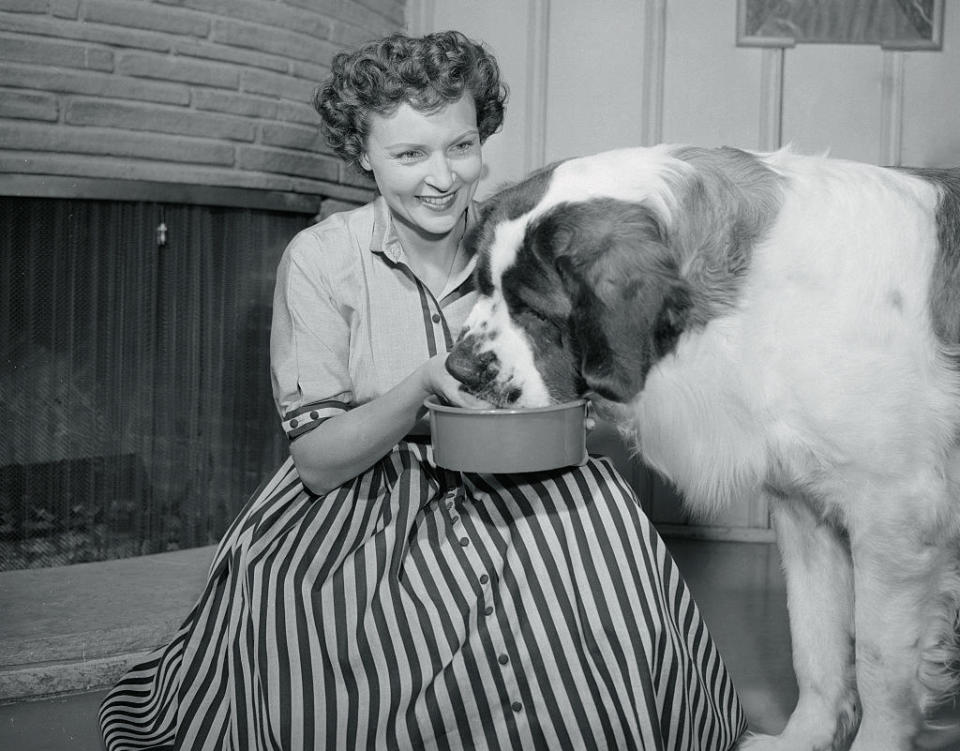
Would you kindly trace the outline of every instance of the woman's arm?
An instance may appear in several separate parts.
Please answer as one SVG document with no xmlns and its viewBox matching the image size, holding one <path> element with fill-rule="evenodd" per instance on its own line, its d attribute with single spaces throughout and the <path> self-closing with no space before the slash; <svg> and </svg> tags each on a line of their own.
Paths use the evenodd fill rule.
<svg viewBox="0 0 960 751">
<path fill-rule="evenodd" d="M 391 450 L 414 426 L 423 408 L 423 401 L 433 393 L 456 406 L 475 407 L 490 406 L 460 391 L 459 384 L 445 369 L 446 353 L 430 359 L 384 395 L 327 420 L 317 427 L 293 440 L 291 444 L 291 454 L 304 485 L 317 494 L 327 492 L 366 470 Z"/>
</svg>

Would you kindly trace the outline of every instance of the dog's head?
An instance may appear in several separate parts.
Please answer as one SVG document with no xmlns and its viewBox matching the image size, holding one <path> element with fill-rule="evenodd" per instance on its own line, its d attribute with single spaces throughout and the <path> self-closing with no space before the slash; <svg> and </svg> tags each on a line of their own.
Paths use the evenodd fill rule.
<svg viewBox="0 0 960 751">
<path fill-rule="evenodd" d="M 734 281 L 746 268 L 741 249 L 759 233 L 761 221 L 737 214 L 738 201 L 723 197 L 730 188 L 709 177 L 719 172 L 704 167 L 718 160 L 710 150 L 688 150 L 680 160 L 670 146 L 610 152 L 554 164 L 489 199 L 466 241 L 478 256 L 476 281 L 479 297 L 447 362 L 448 370 L 472 393 L 497 406 L 533 407 L 566 401 L 588 394 L 624 404 L 639 394 L 651 367 L 672 351 L 682 333 L 690 326 L 702 325 L 735 298 Z M 729 150 L 722 158 L 745 163 L 754 157 Z"/>
<path fill-rule="evenodd" d="M 448 369 L 472 393 L 498 406 L 538 406 L 570 400 L 588 392 L 622 403 L 637 394 L 652 363 L 671 350 L 684 327 L 691 302 L 668 239 L 668 205 L 659 197 L 637 201 L 616 181 L 617 174 L 574 160 L 547 168 L 488 200 L 467 241 L 478 256 L 476 280 L 479 298 L 447 362 Z"/>
</svg>

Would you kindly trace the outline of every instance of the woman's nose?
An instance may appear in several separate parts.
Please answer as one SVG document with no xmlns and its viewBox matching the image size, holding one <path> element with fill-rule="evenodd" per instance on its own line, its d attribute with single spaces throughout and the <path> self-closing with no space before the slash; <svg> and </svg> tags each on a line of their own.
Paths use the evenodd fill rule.
<svg viewBox="0 0 960 751">
<path fill-rule="evenodd" d="M 450 188 L 453 184 L 455 180 L 455 176 L 449 160 L 446 154 L 438 153 L 431 159 L 429 172 L 427 180 L 431 186 L 440 191 L 444 191 Z"/>
</svg>

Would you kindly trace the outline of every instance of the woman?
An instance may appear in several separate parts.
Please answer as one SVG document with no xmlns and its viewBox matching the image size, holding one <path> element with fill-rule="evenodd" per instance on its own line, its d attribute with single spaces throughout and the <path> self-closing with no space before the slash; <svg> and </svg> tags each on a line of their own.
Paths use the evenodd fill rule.
<svg viewBox="0 0 960 751">
<path fill-rule="evenodd" d="M 684 584 L 628 486 L 605 459 L 591 459 L 585 466 L 520 476 L 464 475 L 436 467 L 422 421 L 424 398 L 434 394 L 461 406 L 478 406 L 444 369 L 445 354 L 472 304 L 471 273 L 474 261 L 460 242 L 474 212 L 472 198 L 482 170 L 481 145 L 501 125 L 506 94 L 493 56 L 460 34 L 450 31 L 415 39 L 398 34 L 337 57 L 315 100 L 328 140 L 341 156 L 374 176 L 381 196 L 370 204 L 329 218 L 295 236 L 279 265 L 271 344 L 273 384 L 292 458 L 256 493 L 222 540 L 203 596 L 171 644 L 127 675 L 103 703 L 101 720 L 108 748 L 407 749 L 434 748 L 606 748 L 727 749 L 744 730 L 739 700 Z"/>
</svg>

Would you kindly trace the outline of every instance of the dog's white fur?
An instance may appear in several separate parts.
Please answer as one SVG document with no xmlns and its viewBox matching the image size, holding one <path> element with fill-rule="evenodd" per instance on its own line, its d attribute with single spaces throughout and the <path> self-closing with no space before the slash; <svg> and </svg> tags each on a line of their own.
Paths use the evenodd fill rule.
<svg viewBox="0 0 960 751">
<path fill-rule="evenodd" d="M 926 710 L 953 688 L 956 664 L 956 617 L 960 594 L 960 451 L 960 384 L 955 347 L 939 338 L 931 319 L 931 285 L 938 254 L 936 184 L 908 173 L 846 161 L 781 152 L 752 155 L 777 175 L 781 193 L 768 231 L 752 246 L 748 269 L 733 299 L 701 326 L 685 328 L 670 351 L 651 365 L 641 390 L 622 405 L 599 400 L 650 465 L 677 484 L 692 512 L 703 514 L 762 495 L 768 499 L 785 569 L 799 702 L 782 736 L 750 738 L 743 746 L 750 749 L 843 749 L 878 751 L 908 749 Z M 497 381 L 519 393 L 518 405 L 539 406 L 552 400 L 527 332 L 511 316 L 501 288 L 504 275 L 517 261 L 526 227 L 553 207 L 605 197 L 646 204 L 669 233 L 700 218 L 686 213 L 677 191 L 699 166 L 674 157 L 677 146 L 631 149 L 565 162 L 553 169 L 547 189 L 532 208 L 496 227 L 488 252 L 492 292 L 483 295 L 467 322 L 466 333 L 483 334 L 482 348 L 497 355 Z M 695 278 L 696 252 L 679 257 L 680 275 Z M 594 285 L 617 285 L 618 279 L 597 274 Z"/>
<path fill-rule="evenodd" d="M 928 284 L 933 272 L 935 195 L 928 184 L 898 179 L 848 163 L 778 157 L 771 161 L 790 178 L 783 209 L 769 239 L 757 247 L 738 312 L 711 322 L 701 334 L 681 338 L 675 354 L 652 369 L 643 392 L 629 405 L 630 421 L 647 462 L 675 481 L 688 500 L 698 506 L 725 505 L 769 491 L 768 476 L 782 489 L 799 488 L 802 498 L 779 493 L 769 497 L 790 593 L 791 629 L 801 700 L 782 743 L 756 741 L 747 748 L 830 748 L 836 730 L 822 720 L 825 713 L 853 716 L 857 686 L 865 716 L 855 749 L 907 749 L 927 692 L 920 665 L 922 651 L 943 638 L 937 620 L 951 628 L 960 590 L 956 569 L 958 518 L 956 430 L 960 420 L 957 374 L 946 362 L 928 321 Z M 824 513 L 835 515 L 851 540 L 852 559 L 836 528 L 820 523 Z M 856 675 L 835 668 L 849 663 L 847 638 L 856 638 Z M 851 197 L 856 197 L 860 232 L 849 232 Z M 901 294 L 903 314 L 885 298 L 896 290 Z"/>
</svg>

